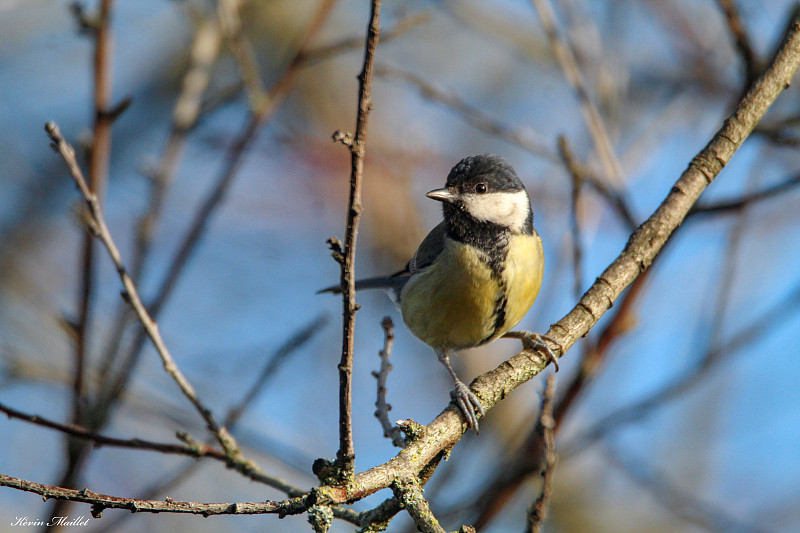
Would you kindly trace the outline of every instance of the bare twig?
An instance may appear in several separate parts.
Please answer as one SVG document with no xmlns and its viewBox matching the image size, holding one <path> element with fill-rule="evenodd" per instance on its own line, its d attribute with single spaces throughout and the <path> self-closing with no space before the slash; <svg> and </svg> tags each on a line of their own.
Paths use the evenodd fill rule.
<svg viewBox="0 0 800 533">
<path fill-rule="evenodd" d="M 621 183 L 624 177 L 622 167 L 614 151 L 610 137 L 601 116 L 590 95 L 574 54 L 569 43 L 560 37 L 557 30 L 556 18 L 549 0 L 532 0 L 533 5 L 538 14 L 553 51 L 568 81 L 576 92 L 584 119 L 595 146 L 607 178 L 617 185 Z"/>
<path fill-rule="evenodd" d="M 416 87 L 425 99 L 441 104 L 458 114 L 464 121 L 477 129 L 493 135 L 553 162 L 558 161 L 558 156 L 544 137 L 530 128 L 512 128 L 467 103 L 456 93 L 431 83 L 415 74 L 381 63 L 376 66 L 375 72 L 378 77 L 389 79 L 399 79 Z"/>
<path fill-rule="evenodd" d="M 289 339 L 280 346 L 270 358 L 255 381 L 237 404 L 230 409 L 226 415 L 224 424 L 230 431 L 236 425 L 244 412 L 253 402 L 261 392 L 265 386 L 292 354 L 314 337 L 328 322 L 328 315 L 320 314 L 310 322 L 292 335 Z"/>
<path fill-rule="evenodd" d="M 205 457 L 225 463 L 227 467 L 234 469 L 253 480 L 283 491 L 288 495 L 294 497 L 304 494 L 302 490 L 291 486 L 282 480 L 265 474 L 253 465 L 243 461 L 235 461 L 226 453 L 214 448 L 208 444 L 201 443 L 193 439 L 183 432 L 178 434 L 179 439 L 183 441 L 183 445 L 156 442 L 138 438 L 124 439 L 109 437 L 72 424 L 63 424 L 35 415 L 31 415 L 0 404 L 0 411 L 10 418 L 14 418 L 61 432 L 72 437 L 76 437 L 92 444 L 96 447 L 107 446 L 120 448 L 146 450 L 169 454 L 183 455 L 196 458 Z"/>
<path fill-rule="evenodd" d="M 0 485 L 41 495 L 45 500 L 53 498 L 91 504 L 93 517 L 99 518 L 105 509 L 125 509 L 131 512 L 139 512 L 158 513 L 163 512 L 196 514 L 205 516 L 218 515 L 237 515 L 278 513 L 282 515 L 299 514 L 308 509 L 304 498 L 295 498 L 281 502 L 215 503 L 207 503 L 178 501 L 168 498 L 163 501 L 142 500 L 112 496 L 91 491 L 87 489 L 77 490 L 41 484 L 6 475 L 0 473 Z"/>
<path fill-rule="evenodd" d="M 717 0 L 724 14 L 730 32 L 743 63 L 745 78 L 744 86 L 747 87 L 755 80 L 758 75 L 760 67 L 758 57 L 755 52 L 751 43 L 749 36 L 746 31 L 741 17 L 734 0 Z"/>
<path fill-rule="evenodd" d="M 106 446 L 153 451 L 168 454 L 175 454 L 196 457 L 210 457 L 223 461 L 227 460 L 225 454 L 205 444 L 200 444 L 193 446 L 156 442 L 138 438 L 124 439 L 110 437 L 93 432 L 74 424 L 63 424 L 35 415 L 28 414 L 17 410 L 0 403 L 0 411 L 10 418 L 26 421 L 32 424 L 62 432 L 67 435 L 91 441 L 97 447 Z"/>
<path fill-rule="evenodd" d="M 224 450 L 234 458 L 241 453 L 236 444 L 225 428 L 217 424 L 210 410 L 204 406 L 194 389 L 178 368 L 162 339 L 157 325 L 145 308 L 140 298 L 136 287 L 122 262 L 121 255 L 109 232 L 98 198 L 89 188 L 77 163 L 74 150 L 64 139 L 55 123 L 49 122 L 46 126 L 46 131 L 67 165 L 71 175 L 85 200 L 88 211 L 87 220 L 91 233 L 102 242 L 115 266 L 124 287 L 123 296 L 134 310 L 162 360 L 165 371 L 169 374 L 206 422 L 210 431 L 215 434 Z"/>
<path fill-rule="evenodd" d="M 553 402 L 556 380 L 555 375 L 551 374 L 547 379 L 546 386 L 543 393 L 540 411 L 536 426 L 539 434 L 544 444 L 543 468 L 541 472 L 542 484 L 538 496 L 529 510 L 527 524 L 527 531 L 531 533 L 540 533 L 540 524 L 547 516 L 547 511 L 552 491 L 552 481 L 557 459 L 554 436 L 555 422 L 553 418 Z"/>
<path fill-rule="evenodd" d="M 572 238 L 573 256 L 574 286 L 574 294 L 576 299 L 579 299 L 582 293 L 583 275 L 583 252 L 581 240 L 580 213 L 580 199 L 581 191 L 584 179 L 584 174 L 569 147 L 566 137 L 562 135 L 558 140 L 559 152 L 563 162 L 571 177 L 571 205 L 570 214 Z"/>
<path fill-rule="evenodd" d="M 204 405 L 191 385 L 174 362 L 161 336 L 157 325 L 143 305 L 136 288 L 122 263 L 119 252 L 108 230 L 99 204 L 88 188 L 75 158 L 74 149 L 65 141 L 54 123 L 47 123 L 46 128 L 57 149 L 69 167 L 72 176 L 83 196 L 89 210 L 87 222 L 90 230 L 105 246 L 116 268 L 124 287 L 123 297 L 129 302 L 160 357 L 166 372 L 170 375 L 204 420 L 208 428 L 220 444 L 227 457 L 228 465 L 246 475 L 287 492 L 295 490 L 280 479 L 267 475 L 255 464 L 244 457 L 235 440 L 224 426 L 217 423 L 211 411 Z"/>
<path fill-rule="evenodd" d="M 738 213 L 744 208 L 750 205 L 775 196 L 800 185 L 800 174 L 796 174 L 784 180 L 773 185 L 766 187 L 761 190 L 746 194 L 742 197 L 729 200 L 696 204 L 686 217 L 705 216 L 715 214 Z"/>
<path fill-rule="evenodd" d="M 774 328 L 781 322 L 795 317 L 800 304 L 800 284 L 774 306 L 755 319 L 748 325 L 741 328 L 728 341 L 709 349 L 698 361 L 679 376 L 640 400 L 620 408 L 600 419 L 580 434 L 568 446 L 562 446 L 562 456 L 569 457 L 584 450 L 607 435 L 650 414 L 657 408 L 678 397 L 693 386 L 701 382 L 708 372 L 715 368 L 722 362 L 728 360 L 746 345 L 758 339 L 765 329 Z"/>
<path fill-rule="evenodd" d="M 383 64 L 377 64 L 375 71 L 377 76 L 388 79 L 399 79 L 416 87 L 427 100 L 440 104 L 453 111 L 468 124 L 479 130 L 508 142 L 529 152 L 553 162 L 559 161 L 559 155 L 551 147 L 549 142 L 541 135 L 530 128 L 512 128 L 496 118 L 467 103 L 456 93 L 429 82 L 417 75 Z M 626 201 L 619 192 L 610 187 L 587 168 L 579 167 L 585 182 L 593 187 L 613 208 L 631 230 L 635 229 L 638 223 Z"/>
<path fill-rule="evenodd" d="M 341 283 L 343 298 L 343 330 L 342 353 L 339 369 L 340 392 L 339 399 L 339 449 L 337 453 L 337 462 L 344 480 L 353 474 L 354 448 L 352 436 L 351 399 L 351 380 L 353 356 L 355 317 L 357 306 L 355 300 L 355 250 L 359 223 L 362 209 L 361 200 L 361 193 L 368 118 L 373 106 L 370 93 L 375 53 L 379 38 L 380 29 L 379 24 L 380 0 L 372 0 L 362 69 L 358 77 L 359 84 L 358 107 L 355 134 L 347 134 L 337 131 L 334 135 L 334 140 L 339 140 L 348 147 L 351 155 L 350 186 L 344 247 L 341 251 Z"/>
<path fill-rule="evenodd" d="M 379 370 L 371 372 L 377 382 L 377 399 L 375 403 L 377 409 L 374 414 L 380 423 L 383 429 L 384 437 L 389 438 L 394 446 L 401 448 L 405 447 L 405 440 L 402 435 L 400 428 L 392 423 L 389 418 L 389 412 L 392 406 L 386 402 L 386 383 L 388 375 L 392 368 L 389 360 L 391 356 L 391 352 L 394 339 L 393 323 L 390 317 L 386 316 L 382 320 L 381 324 L 384 330 L 384 348 L 378 353 L 381 361 Z"/>
<path fill-rule="evenodd" d="M 155 299 L 149 306 L 150 315 L 156 317 L 168 300 L 189 259 L 203 236 L 210 220 L 223 200 L 241 165 L 245 153 L 254 140 L 258 131 L 271 117 L 279 104 L 285 97 L 293 86 L 298 72 L 298 57 L 314 38 L 335 4 L 335 0 L 323 0 L 306 29 L 300 47 L 282 76 L 272 87 L 260 108 L 250 114 L 242 131 L 230 147 L 225 165 L 214 187 L 200 207 L 167 271 L 165 276 L 157 290 Z M 116 402 L 124 390 L 137 365 L 146 337 L 145 330 L 139 330 L 114 379 L 110 379 L 104 393 L 98 402 L 97 417 L 101 425 L 110 405 Z"/>
<path fill-rule="evenodd" d="M 140 282 L 161 217 L 166 194 L 172 181 L 185 147 L 189 131 L 196 123 L 200 114 L 202 98 L 210 79 L 212 66 L 219 53 L 221 34 L 220 29 L 212 17 L 203 17 L 200 22 L 193 38 L 187 71 L 183 78 L 182 88 L 174 107 L 172 119 L 172 127 L 163 153 L 150 181 L 150 194 L 147 209 L 138 221 L 131 263 L 131 277 L 136 285 Z M 124 331 L 131 317 L 131 308 L 123 303 L 115 320 L 98 374 L 107 377 L 118 354 Z"/>
</svg>

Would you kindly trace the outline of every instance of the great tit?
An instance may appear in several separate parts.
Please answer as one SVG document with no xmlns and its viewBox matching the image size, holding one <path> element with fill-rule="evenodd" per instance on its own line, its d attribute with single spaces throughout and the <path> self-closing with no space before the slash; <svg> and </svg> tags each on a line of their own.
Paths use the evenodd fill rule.
<svg viewBox="0 0 800 533">
<path fill-rule="evenodd" d="M 504 336 L 522 339 L 526 346 L 541 350 L 554 361 L 555 357 L 541 335 L 509 331 L 524 317 L 538 295 L 543 280 L 544 256 L 541 240 L 533 226 L 533 214 L 527 191 L 514 170 L 504 159 L 496 155 L 485 154 L 464 158 L 453 167 L 447 178 L 445 187 L 428 192 L 426 196 L 443 203 L 443 221 L 428 234 L 404 269 L 390 276 L 356 281 L 355 289 L 380 288 L 389 290 L 399 303 L 404 322 L 414 335 L 431 347 L 454 381 L 455 387 L 451 394 L 465 416 L 468 427 L 478 430 L 478 415 L 485 414 L 479 399 L 457 376 L 448 359 L 454 351 L 483 345 Z M 342 288 L 335 286 L 319 291 L 339 293 Z"/>
</svg>

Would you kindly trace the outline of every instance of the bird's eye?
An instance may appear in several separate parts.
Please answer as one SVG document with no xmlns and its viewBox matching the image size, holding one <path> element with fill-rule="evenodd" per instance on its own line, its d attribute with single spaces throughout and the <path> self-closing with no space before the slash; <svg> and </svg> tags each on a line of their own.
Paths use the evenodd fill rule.
<svg viewBox="0 0 800 533">
<path fill-rule="evenodd" d="M 479 194 L 483 194 L 487 192 L 487 185 L 484 183 L 478 183 L 475 187 L 475 191 Z"/>
</svg>

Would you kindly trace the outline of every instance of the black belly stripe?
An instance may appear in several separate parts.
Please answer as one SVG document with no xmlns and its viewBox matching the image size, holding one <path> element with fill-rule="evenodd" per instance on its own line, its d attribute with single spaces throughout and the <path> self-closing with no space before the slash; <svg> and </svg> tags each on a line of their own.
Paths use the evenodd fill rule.
<svg viewBox="0 0 800 533">
<path fill-rule="evenodd" d="M 493 311 L 494 323 L 492 332 L 478 344 L 483 344 L 487 342 L 496 335 L 499 330 L 504 326 L 506 316 L 507 296 L 504 283 L 503 282 Z"/>
<path fill-rule="evenodd" d="M 493 223 L 476 220 L 465 211 L 457 209 L 449 204 L 445 204 L 445 219 L 448 220 L 447 233 L 450 238 L 470 246 L 477 250 L 482 261 L 491 270 L 491 276 L 498 284 L 498 290 L 491 318 L 493 325 L 491 333 L 476 345 L 482 345 L 492 339 L 505 325 L 508 299 L 508 289 L 506 281 L 503 276 L 511 235 L 508 229 Z"/>
<path fill-rule="evenodd" d="M 501 251 L 502 255 L 493 257 L 489 256 L 484 257 L 484 260 L 491 270 L 492 274 L 492 278 L 496 280 L 498 284 L 498 291 L 494 306 L 492 313 L 492 317 L 494 317 L 492 331 L 489 335 L 479 342 L 479 346 L 487 342 L 496 335 L 499 330 L 503 328 L 506 318 L 506 309 L 508 301 L 507 285 L 503 275 L 502 265 L 507 253 L 507 247 Z"/>
</svg>

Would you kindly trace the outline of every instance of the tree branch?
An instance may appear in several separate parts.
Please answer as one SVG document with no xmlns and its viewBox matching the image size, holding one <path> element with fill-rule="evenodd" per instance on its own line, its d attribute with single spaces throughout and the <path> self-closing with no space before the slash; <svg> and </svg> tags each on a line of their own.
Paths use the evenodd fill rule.
<svg viewBox="0 0 800 533">
<path fill-rule="evenodd" d="M 777 97 L 788 85 L 800 64 L 800 19 L 794 19 L 779 51 L 771 65 L 754 85 L 710 142 L 691 162 L 659 207 L 631 237 L 622 252 L 589 289 L 574 308 L 548 331 L 547 335 L 567 349 L 588 332 L 627 286 L 649 266 L 672 232 L 677 228 L 701 193 L 719 173 Z M 454 446 L 460 439 L 466 428 L 455 407 L 450 405 L 422 430 L 420 436 L 391 460 L 356 475 L 349 486 L 321 487 L 320 491 L 337 503 L 359 499 L 388 486 L 400 476 L 419 473 L 439 453 Z M 487 410 L 522 384 L 537 375 L 549 362 L 546 357 L 524 351 L 507 360 L 495 369 L 476 378 L 471 386 Z"/>
<path fill-rule="evenodd" d="M 90 504 L 92 505 L 92 516 L 99 519 L 104 509 L 124 509 L 134 512 L 158 513 L 163 512 L 197 514 L 205 516 L 218 515 L 242 515 L 276 513 L 283 516 L 305 512 L 307 507 L 306 498 L 294 498 L 281 502 L 209 503 L 178 501 L 168 498 L 163 501 L 143 500 L 117 497 L 91 491 L 87 489 L 77 490 L 47 485 L 0 474 L 0 485 L 41 495 L 45 500 L 52 498 Z"/>
<path fill-rule="evenodd" d="M 389 438 L 396 447 L 403 448 L 405 444 L 401 429 L 390 421 L 389 414 L 392 406 L 386 402 L 386 384 L 388 375 L 392 368 L 392 366 L 389 361 L 394 339 L 393 323 L 390 317 L 386 316 L 382 320 L 381 324 L 384 330 L 384 348 L 380 350 L 379 355 L 381 361 L 379 370 L 371 373 L 375 377 L 377 382 L 377 399 L 375 403 L 376 409 L 374 415 L 380 423 L 383 429 L 384 437 Z"/>
<path fill-rule="evenodd" d="M 354 338 L 355 315 L 358 308 L 355 299 L 355 250 L 361 211 L 361 193 L 368 118 L 373 105 L 371 99 L 371 85 L 375 53 L 379 38 L 380 29 L 379 24 L 380 0 L 372 0 L 362 69 L 358 77 L 359 83 L 358 109 L 355 134 L 345 134 L 339 131 L 334 134 L 334 140 L 339 140 L 349 148 L 351 155 L 350 187 L 344 247 L 340 259 L 341 273 L 340 280 L 343 297 L 343 331 L 342 354 L 339 366 L 340 393 L 339 398 L 339 449 L 337 453 L 337 461 L 343 481 L 352 475 L 355 454 L 352 435 L 351 401 L 351 386 Z"/>
<path fill-rule="evenodd" d="M 201 401 L 194 389 L 176 365 L 161 336 L 156 323 L 149 314 L 141 300 L 135 285 L 122 262 L 120 253 L 108 229 L 98 198 L 89 188 L 75 158 L 75 151 L 64 139 L 55 123 L 50 122 L 44 127 L 53 142 L 55 148 L 61 155 L 68 167 L 71 175 L 82 195 L 87 206 L 86 221 L 90 232 L 102 242 L 115 266 L 124 287 L 123 297 L 128 301 L 152 342 L 162 360 L 164 368 L 177 384 L 182 392 L 194 406 L 206 422 L 209 429 L 217 438 L 224 450 L 232 457 L 237 457 L 241 453 L 235 441 L 223 426 L 218 425 L 211 412 Z"/>
<path fill-rule="evenodd" d="M 94 443 L 96 447 L 107 446 L 154 451 L 167 454 L 175 454 L 196 457 L 204 456 L 226 461 L 225 454 L 205 444 L 198 444 L 194 446 L 155 442 L 137 438 L 123 439 L 105 436 L 73 424 L 63 424 L 35 415 L 28 414 L 17 410 L 0 403 L 0 411 L 11 418 L 28 422 L 32 424 L 62 432 L 67 435 L 88 440 Z"/>
<path fill-rule="evenodd" d="M 422 488 L 415 477 L 411 477 L 406 479 L 399 479 L 393 483 L 392 487 L 396 498 L 402 502 L 405 508 L 411 516 L 418 530 L 423 533 L 445 533 L 445 531 L 439 523 L 431 511 L 428 503 L 424 496 Z"/>
<path fill-rule="evenodd" d="M 552 481 L 557 459 L 554 440 L 555 422 L 553 418 L 553 403 L 556 380 L 555 375 L 551 374 L 548 378 L 542 397 L 540 412 L 535 429 L 543 443 L 543 460 L 539 461 L 544 465 L 541 471 L 542 486 L 537 497 L 529 511 L 527 525 L 530 533 L 540 533 L 540 523 L 546 518 L 548 506 L 552 491 Z"/>
</svg>

